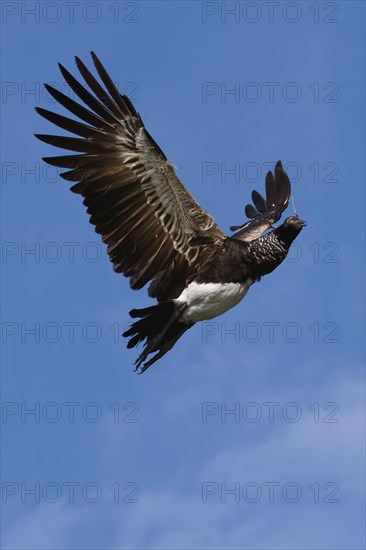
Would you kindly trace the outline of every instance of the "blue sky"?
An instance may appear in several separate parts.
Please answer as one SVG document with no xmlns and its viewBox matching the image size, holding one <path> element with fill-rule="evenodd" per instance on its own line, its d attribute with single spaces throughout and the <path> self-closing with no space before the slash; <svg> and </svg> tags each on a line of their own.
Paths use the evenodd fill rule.
<svg viewBox="0 0 366 550">
<path fill-rule="evenodd" d="M 360 549 L 364 547 L 363 499 L 364 433 L 364 288 L 364 4 L 360 2 L 102 2 L 69 3 L 2 2 L 2 195 L 3 341 L 2 398 L 2 546 L 8 549 L 142 549 Z M 89 50 L 97 52 L 121 90 L 131 95 L 148 129 L 174 165 L 188 189 L 225 231 L 244 220 L 243 210 L 253 187 L 262 190 L 267 165 L 281 159 L 291 176 L 297 211 L 308 222 L 286 262 L 252 288 L 241 305 L 210 323 L 198 325 L 184 335 L 173 350 L 141 377 L 131 372 L 136 350 L 127 350 L 120 334 L 129 321 L 128 310 L 151 303 L 144 290 L 133 293 L 124 277 L 114 274 L 103 246 L 89 223 L 79 196 L 69 193 L 67 183 L 39 160 L 56 152 L 33 137 L 33 133 L 53 133 L 53 127 L 34 112 L 33 106 L 56 107 L 40 86 L 46 81 L 67 91 L 56 64 L 60 61 L 75 74 L 73 55 L 78 55 L 90 66 Z"/>
</svg>

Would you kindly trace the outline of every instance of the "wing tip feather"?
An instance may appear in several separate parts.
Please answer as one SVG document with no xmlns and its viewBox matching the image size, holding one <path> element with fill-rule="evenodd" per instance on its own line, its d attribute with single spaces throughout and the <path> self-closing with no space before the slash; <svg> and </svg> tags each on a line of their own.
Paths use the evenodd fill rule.
<svg viewBox="0 0 366 550">
<path fill-rule="evenodd" d="M 287 174 L 283 168 L 281 160 L 277 160 L 273 173 L 270 169 L 265 176 L 265 188 L 266 192 L 265 199 L 254 189 L 251 195 L 253 204 L 249 203 L 245 206 L 245 214 L 250 221 L 240 226 L 231 226 L 231 231 L 241 228 L 241 231 L 237 234 L 237 238 L 247 240 L 243 237 L 251 232 L 256 235 L 262 233 L 274 223 L 279 220 L 283 211 L 288 207 L 291 190 L 291 185 Z M 258 231 L 255 230 L 257 225 Z"/>
</svg>

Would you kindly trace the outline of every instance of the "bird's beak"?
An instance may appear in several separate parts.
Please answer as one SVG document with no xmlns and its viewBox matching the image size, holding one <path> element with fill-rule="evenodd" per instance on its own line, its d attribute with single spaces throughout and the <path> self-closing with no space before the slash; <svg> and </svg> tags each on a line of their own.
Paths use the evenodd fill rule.
<svg viewBox="0 0 366 550">
<path fill-rule="evenodd" d="M 303 220 L 299 219 L 300 222 L 302 227 L 306 227 L 307 226 L 307 222 L 306 222 Z"/>
</svg>

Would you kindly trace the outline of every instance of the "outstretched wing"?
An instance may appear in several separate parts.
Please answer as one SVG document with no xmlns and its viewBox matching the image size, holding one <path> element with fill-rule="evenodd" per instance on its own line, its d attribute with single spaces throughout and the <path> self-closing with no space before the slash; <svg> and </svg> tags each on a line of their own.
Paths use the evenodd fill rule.
<svg viewBox="0 0 366 550">
<path fill-rule="evenodd" d="M 286 173 L 283 169 L 281 161 L 277 161 L 275 168 L 275 175 L 270 171 L 267 173 L 265 182 L 266 192 L 266 200 L 255 189 L 252 193 L 252 198 L 254 206 L 248 203 L 245 208 L 245 213 L 247 217 L 252 219 L 241 226 L 234 226 L 230 228 L 232 232 L 241 229 L 231 237 L 244 241 L 249 242 L 254 240 L 261 236 L 264 232 L 280 219 L 283 211 L 287 208 L 291 192 L 291 188 L 290 181 Z"/>
<path fill-rule="evenodd" d="M 197 259 L 203 246 L 216 243 L 226 238 L 211 216 L 206 213 L 186 190 L 165 155 L 146 130 L 142 121 L 129 99 L 118 91 L 105 69 L 95 54 L 90 53 L 104 88 L 80 60 L 76 58 L 76 66 L 93 94 L 81 84 L 63 67 L 59 65 L 62 75 L 73 91 L 84 103 L 86 107 L 68 97 L 51 86 L 45 85 L 48 92 L 64 107 L 79 118 L 80 122 L 40 108 L 36 109 L 39 114 L 61 128 L 79 136 L 71 137 L 37 134 L 38 139 L 54 146 L 80 153 L 71 155 L 43 158 L 51 165 L 70 169 L 60 175 L 65 179 L 76 183 L 70 190 L 83 196 L 91 222 L 108 246 L 108 253 L 116 272 L 121 272 L 130 279 L 131 287 L 137 289 L 154 280 L 149 289 L 150 295 L 164 300 L 177 294 L 177 281 L 181 281 L 190 265 Z"/>
</svg>

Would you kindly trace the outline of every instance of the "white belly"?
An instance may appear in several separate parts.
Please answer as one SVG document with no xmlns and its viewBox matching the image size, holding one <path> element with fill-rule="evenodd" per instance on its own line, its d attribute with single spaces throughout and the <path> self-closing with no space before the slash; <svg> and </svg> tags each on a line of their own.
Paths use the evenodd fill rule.
<svg viewBox="0 0 366 550">
<path fill-rule="evenodd" d="M 183 313 L 181 320 L 188 323 L 211 319 L 224 313 L 239 303 L 243 298 L 247 292 L 253 281 L 250 279 L 245 284 L 237 283 L 215 283 L 199 284 L 192 282 L 181 294 L 175 301 L 177 303 L 184 303 L 188 306 Z"/>
</svg>

